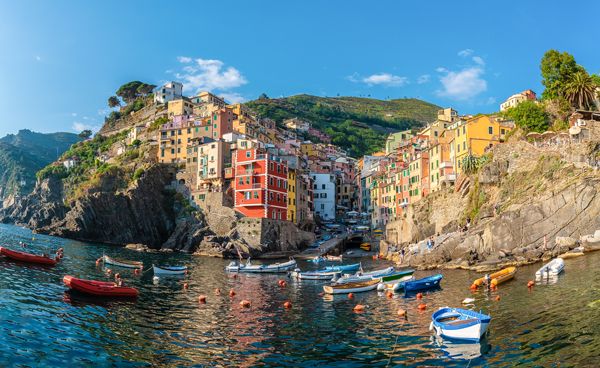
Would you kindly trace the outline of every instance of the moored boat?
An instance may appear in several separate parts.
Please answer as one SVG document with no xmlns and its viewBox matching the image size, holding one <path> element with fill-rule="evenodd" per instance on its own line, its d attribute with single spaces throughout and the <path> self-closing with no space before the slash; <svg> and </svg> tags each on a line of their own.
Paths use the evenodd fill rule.
<svg viewBox="0 0 600 368">
<path fill-rule="evenodd" d="M 163 267 L 157 266 L 153 264 L 153 269 L 155 274 L 179 275 L 181 275 L 185 274 L 187 270 L 187 266 L 181 266 Z"/>
<path fill-rule="evenodd" d="M 63 283 L 70 288 L 87 294 L 99 296 L 110 296 L 133 297 L 139 295 L 139 291 L 132 287 L 124 287 L 112 282 L 107 282 L 86 280 L 73 277 L 66 274 L 63 278 Z"/>
<path fill-rule="evenodd" d="M 438 274 L 408 282 L 405 285 L 405 291 L 410 291 L 423 290 L 433 288 L 439 286 L 442 278 L 442 273 Z"/>
<path fill-rule="evenodd" d="M 103 259 L 104 263 L 127 268 L 135 268 L 139 269 L 143 267 L 143 262 L 139 261 L 134 261 L 122 260 L 103 255 Z"/>
<path fill-rule="evenodd" d="M 517 267 L 509 267 L 488 276 L 492 285 L 496 285 L 514 278 L 517 272 Z M 477 287 L 485 284 L 485 277 L 483 277 L 474 281 L 473 285 Z"/>
<path fill-rule="evenodd" d="M 437 335 L 450 338 L 473 341 L 478 341 L 486 331 L 491 320 L 490 316 L 464 309 L 452 308 L 445 307 L 435 312 L 432 316 L 432 322 L 429 329 L 434 329 Z"/>
<path fill-rule="evenodd" d="M 0 254 L 8 258 L 19 261 L 49 265 L 55 265 L 57 262 L 57 260 L 46 255 L 37 255 L 16 251 L 11 250 L 0 246 Z"/>
<path fill-rule="evenodd" d="M 364 273 L 360 271 L 353 275 L 346 275 L 336 280 L 335 279 L 336 283 L 341 284 L 357 282 L 371 280 L 374 278 L 378 278 L 384 276 L 388 276 L 396 272 L 395 267 L 390 267 L 388 268 Z"/>
<path fill-rule="evenodd" d="M 379 278 L 374 280 L 370 280 L 358 282 L 342 284 L 335 284 L 323 287 L 324 291 L 328 294 L 345 294 L 362 292 L 374 290 L 376 289 L 379 282 Z"/>
<path fill-rule="evenodd" d="M 358 264 L 343 265 L 335 266 L 329 266 L 325 267 L 325 270 L 332 271 L 336 271 L 349 272 L 358 270 L 360 267 L 360 263 Z"/>
<path fill-rule="evenodd" d="M 393 274 L 380 277 L 382 283 L 393 283 L 393 281 L 401 279 L 407 276 L 409 276 L 413 274 L 415 270 L 413 269 L 409 269 L 411 270 L 406 270 L 397 272 Z"/>
<path fill-rule="evenodd" d="M 381 281 L 377 288 L 377 290 L 389 290 L 396 291 L 404 288 L 407 282 L 414 281 L 415 277 L 412 275 L 408 275 L 398 279 L 389 282 L 385 282 Z"/>
<path fill-rule="evenodd" d="M 307 280 L 330 280 L 334 278 L 335 277 L 339 277 L 341 276 L 341 272 L 320 272 L 316 271 L 318 272 L 298 272 L 296 277 L 298 277 L 298 279 Z"/>
<path fill-rule="evenodd" d="M 291 256 L 289 261 L 284 263 L 280 263 L 265 265 L 252 265 L 251 261 L 252 260 L 248 259 L 245 265 L 241 265 L 236 261 L 232 261 L 229 265 L 225 267 L 225 270 L 229 272 L 236 272 L 259 273 L 284 273 L 289 271 L 294 268 L 297 264 L 295 260 Z"/>
<path fill-rule="evenodd" d="M 556 258 L 548 263 L 542 267 L 536 272 L 536 276 L 538 277 L 552 275 L 557 275 L 561 272 L 563 271 L 565 263 L 563 259 L 561 258 Z"/>
</svg>

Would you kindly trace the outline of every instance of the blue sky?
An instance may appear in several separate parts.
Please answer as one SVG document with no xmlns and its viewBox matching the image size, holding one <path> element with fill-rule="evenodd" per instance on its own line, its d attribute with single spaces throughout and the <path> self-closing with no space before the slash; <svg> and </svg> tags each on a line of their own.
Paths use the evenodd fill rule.
<svg viewBox="0 0 600 368">
<path fill-rule="evenodd" d="M 368 95 L 378 99 L 414 97 L 445 107 L 452 106 L 462 114 L 498 111 L 501 102 L 514 93 L 529 89 L 541 94 L 539 63 L 545 51 L 553 48 L 571 53 L 590 72 L 598 73 L 600 62 L 597 32 L 589 31 L 589 22 L 573 16 L 563 1 L 502 2 L 422 1 L 377 1 L 373 2 L 331 1 L 192 2 L 32 1 L 0 1 L 0 136 L 26 128 L 41 132 L 67 131 L 78 132 L 85 128 L 99 129 L 108 110 L 107 100 L 122 84 L 134 80 L 155 84 L 175 80 L 185 84 L 189 95 L 201 90 L 209 90 L 232 101 L 254 99 L 264 92 L 270 97 L 289 96 L 302 93 L 324 96 Z M 600 1 L 578 2 L 577 9 L 587 14 L 599 14 Z"/>
</svg>

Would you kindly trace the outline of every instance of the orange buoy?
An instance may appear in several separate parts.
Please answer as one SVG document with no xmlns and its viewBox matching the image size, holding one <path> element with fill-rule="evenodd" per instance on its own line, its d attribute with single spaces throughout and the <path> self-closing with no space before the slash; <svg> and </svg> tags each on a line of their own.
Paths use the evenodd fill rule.
<svg viewBox="0 0 600 368">
<path fill-rule="evenodd" d="M 324 295 L 324 292 L 320 293 L 317 295 L 321 296 Z"/>
<path fill-rule="evenodd" d="M 284 307 L 287 308 L 291 308 L 292 304 L 290 302 L 286 302 L 285 304 L 284 302 Z"/>
<path fill-rule="evenodd" d="M 139 269 L 135 269 L 135 274 L 138 275 L 139 273 Z"/>
<path fill-rule="evenodd" d="M 63 248 L 59 248 L 59 252 L 63 252 L 64 249 Z"/>
<path fill-rule="evenodd" d="M 205 302 L 206 298 L 204 295 L 200 295 L 198 301 L 199 299 L 200 304 L 201 303 Z"/>
<path fill-rule="evenodd" d="M 96 262 L 96 264 L 99 264 L 100 263 L 102 259 L 98 259 Z"/>
<path fill-rule="evenodd" d="M 184 289 L 186 289 L 188 288 L 188 284 L 186 283 L 184 283 L 184 287 L 183 285 Z"/>
<path fill-rule="evenodd" d="M 471 291 L 472 290 L 476 290 L 477 289 L 477 285 L 473 284 L 470 286 Z"/>
<path fill-rule="evenodd" d="M 119 272 L 118 274 L 117 272 L 115 275 L 115 280 L 117 280 L 120 276 Z"/>
<path fill-rule="evenodd" d="M 220 289 L 218 287 L 215 291 L 216 294 L 219 294 L 220 293 Z"/>
<path fill-rule="evenodd" d="M 497 301 L 501 300 L 500 299 L 499 295 L 493 300 Z"/>
<path fill-rule="evenodd" d="M 244 300 L 243 299 L 240 303 L 241 306 L 244 307 L 250 307 L 251 305 L 250 301 Z"/>
<path fill-rule="evenodd" d="M 422 293 L 419 293 L 416 295 L 417 299 L 421 299 L 423 295 Z"/>
<path fill-rule="evenodd" d="M 427 306 L 426 304 L 421 304 L 419 305 L 418 305 L 417 309 L 421 310 L 425 310 Z"/>
<path fill-rule="evenodd" d="M 59 252 L 56 252 L 56 255 L 59 256 L 60 255 Z"/>
<path fill-rule="evenodd" d="M 390 292 L 387 292 L 386 294 L 387 298 L 390 298 L 394 295 Z"/>
<path fill-rule="evenodd" d="M 235 279 L 237 277 L 236 274 L 233 274 L 232 277 L 233 278 Z"/>
<path fill-rule="evenodd" d="M 189 272 L 190 271 L 186 270 L 186 274 L 189 274 Z"/>
<path fill-rule="evenodd" d="M 288 284 L 284 281 L 281 285 L 281 286 L 285 286 Z"/>
<path fill-rule="evenodd" d="M 229 294 L 232 296 L 236 295 L 235 294 L 235 293 L 232 289 Z"/>
<path fill-rule="evenodd" d="M 495 284 L 491 284 L 490 286 L 490 290 L 496 290 L 497 286 Z"/>
<path fill-rule="evenodd" d="M 403 309 L 399 309 L 398 311 L 398 315 L 400 316 L 404 316 L 406 313 L 407 312 Z"/>
<path fill-rule="evenodd" d="M 354 308 L 355 311 L 361 311 L 366 307 L 363 305 L 356 305 Z"/>
<path fill-rule="evenodd" d="M 59 254 L 59 256 L 62 260 L 63 257 L 63 254 L 61 254 L 63 253 Z"/>
<path fill-rule="evenodd" d="M 143 270 L 143 265 L 140 265 L 140 270 Z"/>
<path fill-rule="evenodd" d="M 201 266 L 201 269 L 203 269 L 203 266 Z"/>
<path fill-rule="evenodd" d="M 283 280 L 279 280 L 278 283 L 280 285 L 285 281 Z"/>
<path fill-rule="evenodd" d="M 109 269 L 105 272 L 107 272 L 107 274 L 111 274 L 111 270 Z"/>
<path fill-rule="evenodd" d="M 534 287 L 535 283 L 532 279 L 530 282 L 532 287 L 533 285 Z"/>
<path fill-rule="evenodd" d="M 349 293 L 348 296 L 349 298 L 353 298 L 354 297 L 354 293 Z"/>
<path fill-rule="evenodd" d="M 55 258 L 56 263 L 57 262 L 61 259 L 57 256 Z"/>
</svg>

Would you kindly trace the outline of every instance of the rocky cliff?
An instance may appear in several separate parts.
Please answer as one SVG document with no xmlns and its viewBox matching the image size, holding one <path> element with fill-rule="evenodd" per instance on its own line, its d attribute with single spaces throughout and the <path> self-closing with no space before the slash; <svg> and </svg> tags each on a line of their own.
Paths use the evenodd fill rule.
<svg viewBox="0 0 600 368">
<path fill-rule="evenodd" d="M 483 167 L 477 175 L 459 181 L 460 186 L 444 193 L 435 193 L 414 204 L 407 213 L 407 217 L 387 226 L 387 244 L 398 243 L 405 247 L 407 265 L 424 268 L 443 267 L 454 267 L 481 270 L 490 270 L 512 265 L 519 265 L 548 259 L 568 252 L 577 246 L 580 233 L 586 244 L 594 241 L 592 235 L 600 226 L 600 200 L 595 196 L 600 188 L 600 178 L 593 169 L 578 163 L 566 162 L 559 153 L 549 153 L 517 144 L 510 150 L 506 147 L 495 153 L 494 161 Z M 424 243 L 429 236 L 435 239 L 435 248 L 430 253 Z M 472 223 L 467 232 L 457 232 L 458 225 L 466 226 L 467 220 Z M 390 258 L 399 260 L 398 254 L 391 252 Z M 547 250 L 543 246 L 544 234 L 547 239 Z M 498 211 L 494 211 L 494 206 L 498 206 Z"/>
</svg>

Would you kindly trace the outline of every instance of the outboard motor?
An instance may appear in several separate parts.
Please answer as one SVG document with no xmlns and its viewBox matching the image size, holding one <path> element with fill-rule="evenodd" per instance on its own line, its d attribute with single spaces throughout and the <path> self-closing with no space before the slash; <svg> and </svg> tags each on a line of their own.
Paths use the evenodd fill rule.
<svg viewBox="0 0 600 368">
<path fill-rule="evenodd" d="M 237 261 L 231 261 L 229 265 L 229 267 L 236 267 L 237 265 Z"/>
</svg>

